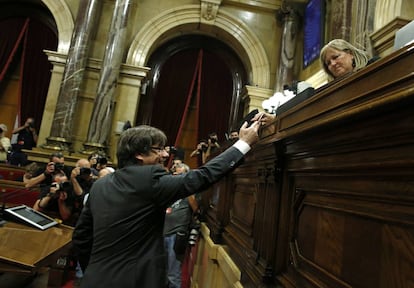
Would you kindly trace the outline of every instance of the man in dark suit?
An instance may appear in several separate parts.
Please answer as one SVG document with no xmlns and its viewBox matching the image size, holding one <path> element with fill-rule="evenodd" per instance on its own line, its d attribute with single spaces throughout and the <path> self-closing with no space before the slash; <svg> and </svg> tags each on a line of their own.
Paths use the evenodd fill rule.
<svg viewBox="0 0 414 288">
<path fill-rule="evenodd" d="M 258 141 L 258 131 L 260 123 L 256 122 L 248 128 L 246 123 L 240 128 L 239 139 L 235 144 L 200 168 L 181 175 L 170 175 L 161 164 L 169 157 L 164 145 L 168 142 L 165 135 L 160 129 L 144 125 L 128 129 L 122 133 L 118 145 L 117 155 L 119 170 L 96 181 L 92 187 L 87 201 L 73 234 L 73 244 L 85 273 L 80 287 L 132 287 L 166 287 L 166 253 L 164 249 L 163 230 L 166 208 L 177 200 L 206 189 L 236 167 L 245 154 L 250 150 L 250 146 Z"/>
</svg>

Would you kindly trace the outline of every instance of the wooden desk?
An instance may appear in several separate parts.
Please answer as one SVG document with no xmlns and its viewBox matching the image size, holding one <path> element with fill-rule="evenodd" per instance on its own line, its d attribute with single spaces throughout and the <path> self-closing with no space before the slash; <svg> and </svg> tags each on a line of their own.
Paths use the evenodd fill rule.
<svg viewBox="0 0 414 288">
<path fill-rule="evenodd" d="M 0 227 L 0 272 L 8 272 L 29 274 L 33 274 L 43 267 L 49 266 L 55 263 L 59 256 L 66 255 L 71 243 L 73 228 L 65 225 L 59 225 L 43 231 L 24 224 L 9 221 L 2 227 Z"/>
<path fill-rule="evenodd" d="M 229 254 L 241 272 L 241 284 L 246 287 L 275 287 L 279 285 L 287 288 L 414 287 L 414 112 L 414 43 L 383 58 L 348 77 L 332 82 L 316 91 L 315 95 L 278 115 L 270 127 L 261 131 L 261 141 L 245 156 L 245 162 L 231 174 L 202 195 L 204 207 L 208 207 L 206 221 L 213 237 L 228 248 Z"/>
</svg>

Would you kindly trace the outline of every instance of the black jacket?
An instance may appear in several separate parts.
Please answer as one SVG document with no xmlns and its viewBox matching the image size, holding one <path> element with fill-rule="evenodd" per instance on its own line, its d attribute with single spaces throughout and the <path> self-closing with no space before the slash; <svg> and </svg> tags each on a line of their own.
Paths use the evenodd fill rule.
<svg viewBox="0 0 414 288">
<path fill-rule="evenodd" d="M 171 175 L 158 165 L 140 166 L 136 165 L 125 167 L 96 181 L 92 187 L 88 201 L 83 210 L 73 235 L 73 244 L 83 263 L 91 256 L 81 283 L 81 287 L 121 287 L 125 288 L 140 287 L 164 287 L 166 274 L 166 256 L 163 243 L 163 228 L 166 208 L 178 199 L 183 198 L 207 188 L 224 176 L 243 158 L 243 154 L 235 148 L 231 147 L 199 169 L 194 169 L 182 175 Z"/>
</svg>

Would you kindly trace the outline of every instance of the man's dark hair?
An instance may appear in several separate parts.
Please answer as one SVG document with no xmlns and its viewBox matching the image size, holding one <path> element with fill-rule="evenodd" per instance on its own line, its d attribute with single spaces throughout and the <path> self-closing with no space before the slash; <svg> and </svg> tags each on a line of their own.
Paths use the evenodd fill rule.
<svg viewBox="0 0 414 288">
<path fill-rule="evenodd" d="M 60 159 L 64 157 L 64 155 L 60 152 L 55 152 L 51 154 L 49 158 L 50 161 L 52 161 L 54 157 L 58 158 Z"/>
<path fill-rule="evenodd" d="M 157 145 L 164 147 L 167 141 L 167 138 L 164 132 L 157 128 L 145 125 L 140 125 L 123 131 L 118 142 L 117 155 L 118 163 L 118 167 L 121 168 L 130 165 L 138 164 L 140 162 L 136 158 L 136 154 L 141 154 L 145 155 L 148 154 L 152 146 Z"/>
</svg>

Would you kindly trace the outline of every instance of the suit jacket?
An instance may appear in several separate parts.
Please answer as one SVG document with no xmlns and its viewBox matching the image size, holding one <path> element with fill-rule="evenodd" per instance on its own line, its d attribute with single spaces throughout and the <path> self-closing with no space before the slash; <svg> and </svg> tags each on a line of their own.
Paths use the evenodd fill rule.
<svg viewBox="0 0 414 288">
<path fill-rule="evenodd" d="M 242 153 L 235 147 L 231 147 L 224 152 L 210 161 L 202 167 L 181 175 L 171 175 L 158 165 L 141 166 L 137 165 L 125 167 L 96 181 L 92 187 L 88 201 L 81 214 L 73 234 L 73 244 L 75 249 L 79 254 L 81 260 L 90 259 L 81 283 L 81 287 L 120 287 L 124 288 L 135 287 L 152 288 L 165 287 L 166 281 L 166 255 L 163 242 L 163 228 L 166 208 L 177 200 L 206 189 L 231 171 L 243 157 Z"/>
</svg>

